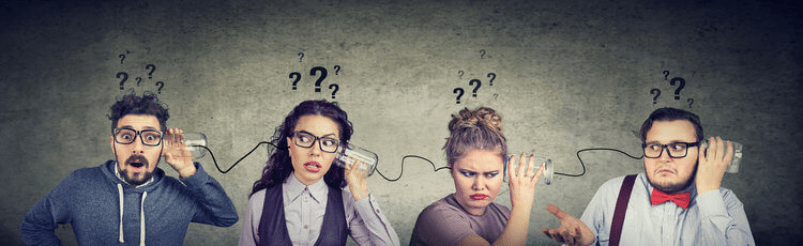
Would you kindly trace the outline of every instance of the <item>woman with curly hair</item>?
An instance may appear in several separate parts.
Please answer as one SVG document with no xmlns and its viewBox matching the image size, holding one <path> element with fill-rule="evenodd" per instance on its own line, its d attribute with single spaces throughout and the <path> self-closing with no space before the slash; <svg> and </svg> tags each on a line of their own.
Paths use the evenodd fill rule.
<svg viewBox="0 0 803 246">
<path fill-rule="evenodd" d="M 273 140 L 277 147 L 276 151 L 271 155 L 260 179 L 255 182 L 245 215 L 240 241 L 240 245 L 346 245 L 347 235 L 360 245 L 399 245 L 398 236 L 383 213 L 382 214 L 375 199 L 368 191 L 365 171 L 354 165 L 347 165 L 345 169 L 334 164 L 338 146 L 347 146 L 353 131 L 351 123 L 348 119 L 346 113 L 335 104 L 322 100 L 320 101 L 306 101 L 295 107 L 285 119 L 279 130 L 279 137 Z M 348 185 L 350 192 L 342 190 Z"/>
</svg>

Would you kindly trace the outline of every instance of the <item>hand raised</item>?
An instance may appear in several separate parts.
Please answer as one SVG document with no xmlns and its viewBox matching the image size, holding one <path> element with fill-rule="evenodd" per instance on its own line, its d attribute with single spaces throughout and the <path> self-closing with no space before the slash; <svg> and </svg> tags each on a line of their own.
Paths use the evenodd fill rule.
<svg viewBox="0 0 803 246">
<path fill-rule="evenodd" d="M 698 168 L 695 180 L 699 195 L 709 191 L 719 189 L 726 169 L 733 156 L 733 144 L 729 141 L 724 141 L 719 137 L 713 138 L 713 137 L 709 139 L 707 148 L 700 147 L 701 152 L 698 153 Z M 726 146 L 727 151 L 724 150 Z"/>
<path fill-rule="evenodd" d="M 535 165 L 535 159 L 531 154 L 528 159 L 523 152 L 519 158 L 519 164 L 517 170 L 513 170 L 513 164 L 516 159 L 515 155 L 510 156 L 508 161 L 509 179 L 509 183 L 512 207 L 523 206 L 528 210 L 531 208 L 533 202 L 535 185 L 540 177 L 544 170 L 544 164 L 542 163 L 536 172 Z"/>
<path fill-rule="evenodd" d="M 185 178 L 195 174 L 196 169 L 193 163 L 193 157 L 189 149 L 186 145 L 182 129 L 173 128 L 169 129 L 164 137 L 164 143 L 163 155 L 167 163 L 179 173 L 181 177 Z"/>
<path fill-rule="evenodd" d="M 369 192 L 367 186 L 367 171 L 360 167 L 364 165 L 361 161 L 355 158 L 349 156 L 345 162 L 344 173 L 348 184 L 349 190 L 353 197 L 355 201 L 362 199 L 369 196 Z"/>
<path fill-rule="evenodd" d="M 561 226 L 556 229 L 549 229 L 545 227 L 541 229 L 547 236 L 558 242 L 571 246 L 582 245 L 582 246 L 589 245 L 594 242 L 594 234 L 582 221 L 577 218 L 562 211 L 556 206 L 548 203 L 546 209 L 561 221 Z"/>
</svg>

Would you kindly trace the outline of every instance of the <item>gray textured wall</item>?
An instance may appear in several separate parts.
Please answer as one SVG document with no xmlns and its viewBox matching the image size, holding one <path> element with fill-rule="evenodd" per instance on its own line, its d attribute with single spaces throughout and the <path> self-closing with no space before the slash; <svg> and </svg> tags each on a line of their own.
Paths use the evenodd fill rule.
<svg viewBox="0 0 803 246">
<path fill-rule="evenodd" d="M 504 1 L 410 1 L 402 3 L 383 1 L 122 1 L 69 3 L 65 1 L 11 1 L 0 2 L 0 94 L 1 179 L 4 187 L 0 193 L 0 242 L 5 245 L 21 245 L 18 229 L 23 215 L 42 197 L 75 169 L 96 166 L 113 156 L 108 146 L 110 122 L 104 117 L 115 97 L 122 94 L 118 72 L 128 73 L 125 89 L 160 91 L 160 98 L 170 106 L 170 126 L 204 133 L 224 169 L 269 135 L 293 106 L 306 99 L 332 98 L 331 83 L 340 86 L 335 98 L 349 114 L 355 126 L 354 143 L 380 154 L 380 171 L 389 177 L 398 177 L 402 157 L 411 153 L 431 159 L 438 167 L 445 165 L 442 149 L 450 115 L 463 107 L 489 106 L 501 112 L 512 152 L 529 152 L 553 158 L 559 172 L 576 173 L 581 170 L 575 152 L 583 148 L 609 147 L 640 155 L 637 128 L 653 109 L 665 106 L 687 108 L 701 116 L 707 135 L 720 135 L 745 144 L 745 156 L 740 174 L 726 174 L 722 185 L 732 189 L 743 202 L 758 245 L 801 245 L 801 132 L 802 55 L 800 10 L 789 5 L 751 1 Z M 528 240 L 529 244 L 550 244 L 539 228 L 559 226 L 559 222 L 543 209 L 550 202 L 579 217 L 599 185 L 610 178 L 642 171 L 642 162 L 611 151 L 583 152 L 589 172 L 580 178 L 557 176 L 553 186 L 538 185 Z M 417 214 L 427 205 L 455 190 L 447 171 L 434 172 L 427 162 L 408 158 L 401 181 L 387 182 L 377 174 L 369 178 L 370 191 L 377 196 L 403 243 L 407 244 Z M 222 184 L 243 216 L 250 188 L 266 159 L 266 151 L 258 151 L 227 174 L 216 172 L 210 158 L 201 159 L 206 170 Z M 241 222 L 229 228 L 192 224 L 185 245 L 235 245 L 240 234 Z M 321 83 L 322 92 L 314 92 L 316 77 L 309 74 L 316 65 L 328 68 L 328 75 Z M 76 243 L 68 225 L 57 232 L 68 245 Z M 291 72 L 302 73 L 297 90 L 292 90 Z M 686 80 L 682 90 L 669 82 L 675 76 Z M 474 98 L 471 78 L 483 81 Z M 465 91 L 456 105 L 455 87 Z M 507 189 L 498 202 L 509 205 Z M 149 80 L 147 63 L 157 66 Z M 662 92 L 656 99 L 650 92 L 654 87 Z M 170 176 L 177 173 L 163 163 Z M 496 75 L 491 87 L 488 72 Z"/>
</svg>

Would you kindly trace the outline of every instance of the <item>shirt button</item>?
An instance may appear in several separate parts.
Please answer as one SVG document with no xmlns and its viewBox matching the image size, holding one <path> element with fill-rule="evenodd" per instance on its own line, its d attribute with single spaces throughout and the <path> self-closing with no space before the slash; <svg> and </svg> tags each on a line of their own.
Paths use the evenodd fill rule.
<svg viewBox="0 0 803 246">
<path fill-rule="evenodd" d="M 308 225 L 304 225 L 303 227 L 304 229 L 308 229 Z"/>
</svg>

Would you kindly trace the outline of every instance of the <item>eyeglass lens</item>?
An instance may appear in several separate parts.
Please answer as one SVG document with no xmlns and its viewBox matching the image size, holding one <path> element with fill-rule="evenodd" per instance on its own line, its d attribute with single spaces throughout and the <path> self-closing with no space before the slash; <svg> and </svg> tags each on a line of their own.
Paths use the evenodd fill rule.
<svg viewBox="0 0 803 246">
<path fill-rule="evenodd" d="M 657 158 L 661 156 L 664 149 L 668 150 L 669 157 L 678 158 L 686 157 L 687 153 L 688 147 L 686 143 L 678 142 L 680 143 L 671 143 L 664 145 L 656 143 L 648 143 L 644 148 L 644 155 L 651 158 Z"/>
<path fill-rule="evenodd" d="M 145 145 L 154 146 L 159 145 L 162 139 L 161 133 L 159 131 L 151 130 L 145 130 L 138 132 L 132 129 L 123 128 L 116 130 L 115 141 L 122 144 L 129 144 L 134 142 L 139 135 L 141 142 Z"/>
<path fill-rule="evenodd" d="M 308 133 L 304 132 L 295 132 L 295 144 L 300 147 L 306 148 L 310 148 L 314 145 L 315 141 L 319 141 L 319 144 L 321 151 L 332 153 L 336 152 L 338 146 L 339 140 L 329 137 L 318 137 Z"/>
</svg>

